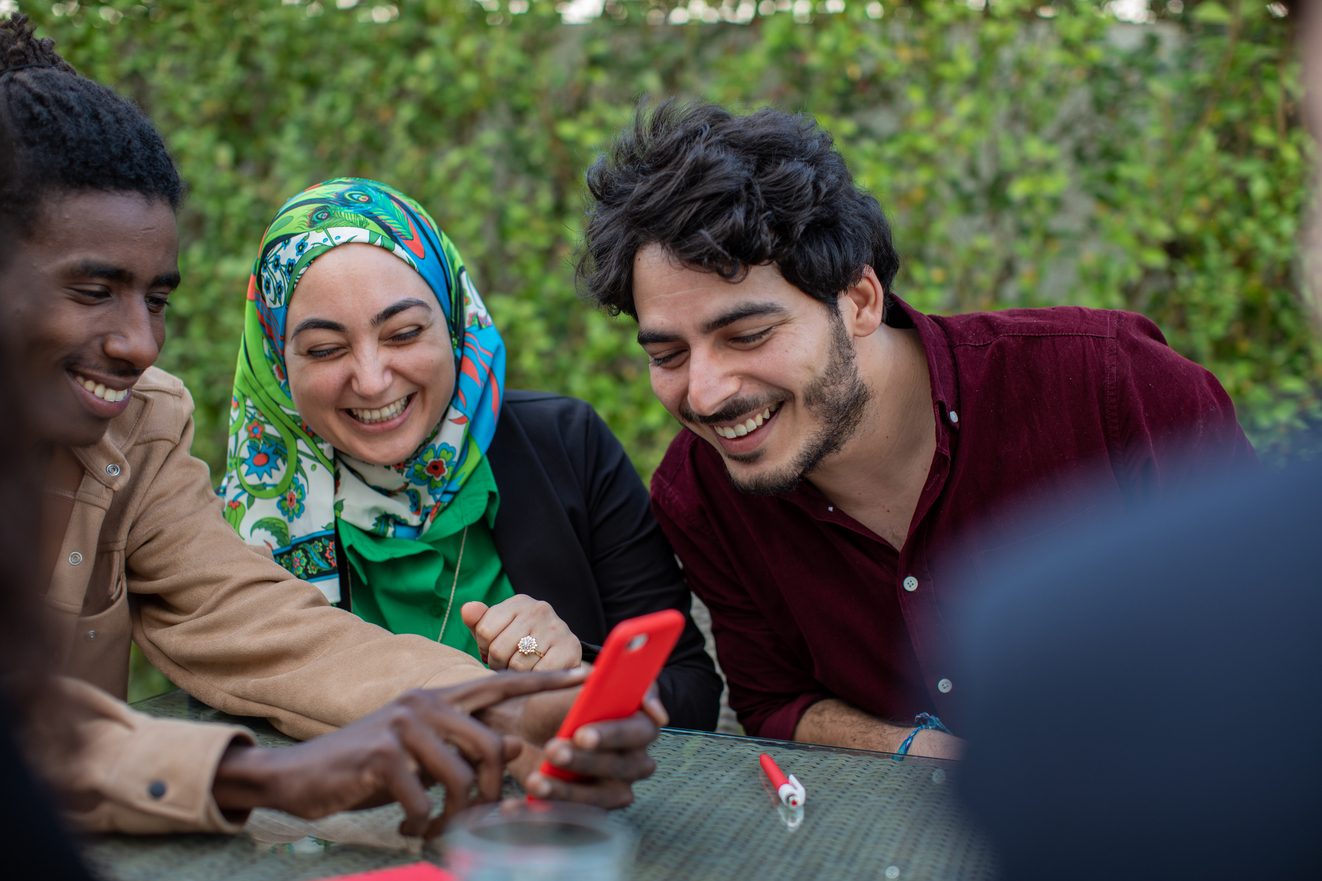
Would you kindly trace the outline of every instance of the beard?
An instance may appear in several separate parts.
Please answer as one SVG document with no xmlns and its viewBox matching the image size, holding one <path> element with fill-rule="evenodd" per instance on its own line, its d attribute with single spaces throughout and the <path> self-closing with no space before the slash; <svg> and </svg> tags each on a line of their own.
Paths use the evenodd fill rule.
<svg viewBox="0 0 1322 881">
<path fill-rule="evenodd" d="M 854 349 L 838 313 L 833 308 L 830 313 L 832 329 L 831 349 L 826 367 L 808 384 L 801 396 L 801 402 L 807 411 L 817 417 L 818 425 L 788 465 L 781 469 L 741 478 L 731 470 L 727 461 L 727 473 L 734 487 L 745 494 L 769 496 L 790 493 L 824 460 L 839 451 L 856 433 L 871 398 L 871 391 L 859 376 Z M 679 416 L 686 421 L 698 423 L 714 423 L 731 420 L 742 414 L 763 410 L 780 402 L 773 397 L 735 400 L 711 416 L 701 417 L 681 404 Z M 741 455 L 722 453 L 724 459 L 745 464 L 753 464 L 763 457 L 764 449 Z"/>
</svg>

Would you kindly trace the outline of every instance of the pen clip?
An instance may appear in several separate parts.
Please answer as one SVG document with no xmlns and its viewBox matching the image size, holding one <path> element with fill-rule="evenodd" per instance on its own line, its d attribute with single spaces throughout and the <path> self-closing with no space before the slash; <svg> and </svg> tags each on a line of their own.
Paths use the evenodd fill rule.
<svg viewBox="0 0 1322 881">
<path fill-rule="evenodd" d="M 806 800 L 806 789 L 793 774 L 789 774 L 787 782 L 778 787 L 778 795 L 783 803 L 792 808 L 802 807 Z"/>
</svg>

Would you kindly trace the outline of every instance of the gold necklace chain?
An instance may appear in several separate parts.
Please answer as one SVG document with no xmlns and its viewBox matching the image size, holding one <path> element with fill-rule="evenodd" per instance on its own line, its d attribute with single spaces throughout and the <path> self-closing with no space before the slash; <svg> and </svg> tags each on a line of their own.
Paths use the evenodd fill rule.
<svg viewBox="0 0 1322 881">
<path fill-rule="evenodd" d="M 451 591 L 441 629 L 437 637 L 438 643 L 441 641 L 447 625 L 456 591 L 462 562 L 468 527 L 466 524 L 462 534 L 460 551 L 457 559 L 455 573 Z"/>
</svg>

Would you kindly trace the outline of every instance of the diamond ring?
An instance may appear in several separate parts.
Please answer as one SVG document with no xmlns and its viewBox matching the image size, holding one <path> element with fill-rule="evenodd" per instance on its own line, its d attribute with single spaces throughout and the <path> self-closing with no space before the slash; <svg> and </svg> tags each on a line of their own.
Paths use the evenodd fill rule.
<svg viewBox="0 0 1322 881">
<path fill-rule="evenodd" d="M 518 650 L 520 654 L 529 655 L 536 654 L 540 660 L 545 654 L 539 650 L 537 640 L 531 635 L 527 635 L 520 639 L 518 643 Z"/>
</svg>

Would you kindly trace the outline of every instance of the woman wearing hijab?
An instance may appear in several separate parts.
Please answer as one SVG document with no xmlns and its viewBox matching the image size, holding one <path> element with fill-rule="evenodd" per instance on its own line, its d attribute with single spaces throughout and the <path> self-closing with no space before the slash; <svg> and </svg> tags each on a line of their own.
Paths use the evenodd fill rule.
<svg viewBox="0 0 1322 881">
<path fill-rule="evenodd" d="M 232 401 L 227 473 L 221 487 L 227 518 L 248 543 L 266 546 L 290 573 L 318 585 L 330 601 L 394 632 L 419 634 L 479 656 L 494 669 L 563 669 L 591 659 L 610 628 L 627 618 L 668 607 L 687 613 L 691 598 L 669 547 L 652 517 L 646 491 L 618 442 L 588 404 L 567 397 L 504 390 L 504 344 L 452 243 L 419 204 L 385 184 L 348 178 L 323 182 L 297 195 L 282 207 L 263 237 L 248 290 L 245 323 Z M 721 684 L 691 619 L 657 684 L 674 726 L 709 730 L 715 726 Z"/>
</svg>

